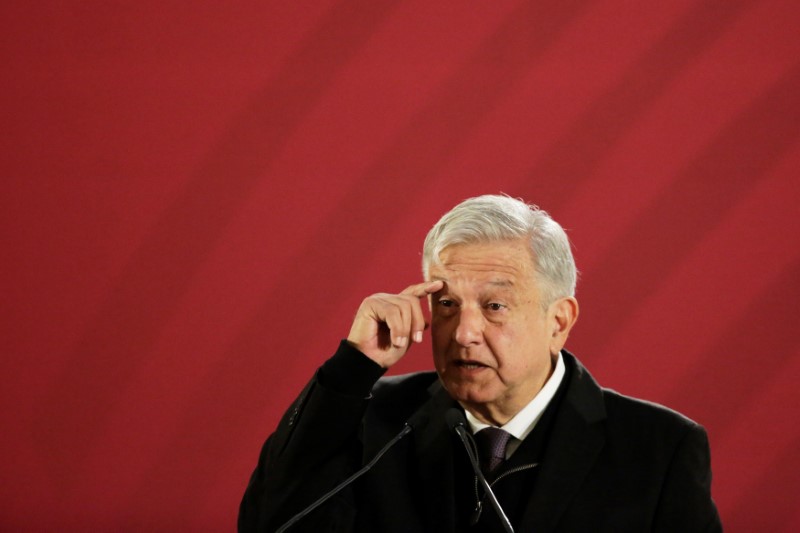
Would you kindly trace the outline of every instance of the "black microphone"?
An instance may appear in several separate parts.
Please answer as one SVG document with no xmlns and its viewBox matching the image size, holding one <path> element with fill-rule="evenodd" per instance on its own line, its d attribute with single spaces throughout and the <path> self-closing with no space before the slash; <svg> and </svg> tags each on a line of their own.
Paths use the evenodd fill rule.
<svg viewBox="0 0 800 533">
<path fill-rule="evenodd" d="M 477 477 L 497 514 L 507 533 L 515 533 L 512 526 L 484 475 L 480 467 L 478 457 L 477 446 L 471 433 L 466 430 L 466 420 L 464 415 L 458 408 L 451 408 L 445 414 L 445 419 L 449 428 L 457 433 L 467 452 L 474 472 Z M 481 503 L 479 500 L 477 512 L 481 507 Z"/>
<path fill-rule="evenodd" d="M 406 423 L 402 430 L 381 449 L 367 464 L 329 491 L 316 500 L 310 505 L 295 515 L 278 529 L 275 533 L 283 533 L 290 527 L 345 488 L 371 469 L 386 452 L 405 436 L 412 431 L 413 427 Z"/>
</svg>

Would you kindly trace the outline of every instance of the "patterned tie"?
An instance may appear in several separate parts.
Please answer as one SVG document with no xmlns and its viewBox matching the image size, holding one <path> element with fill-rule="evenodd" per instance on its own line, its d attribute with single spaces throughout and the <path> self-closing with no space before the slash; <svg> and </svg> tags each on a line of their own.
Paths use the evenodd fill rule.
<svg viewBox="0 0 800 533">
<path fill-rule="evenodd" d="M 488 475 L 497 469 L 497 467 L 505 461 L 506 448 L 511 436 L 509 433 L 501 429 L 493 427 L 488 427 L 479 431 L 475 436 L 476 441 L 478 448 L 484 473 Z"/>
</svg>

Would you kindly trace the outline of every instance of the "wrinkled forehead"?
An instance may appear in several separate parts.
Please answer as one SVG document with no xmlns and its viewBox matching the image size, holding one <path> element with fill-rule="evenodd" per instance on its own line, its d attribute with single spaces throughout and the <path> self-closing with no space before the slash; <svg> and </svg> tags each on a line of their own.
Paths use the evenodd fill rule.
<svg viewBox="0 0 800 533">
<path fill-rule="evenodd" d="M 439 255 L 439 262 L 429 266 L 428 276 L 432 280 L 471 282 L 493 285 L 499 287 L 520 287 L 534 281 L 535 270 L 531 251 L 525 240 L 453 245 L 444 249 Z"/>
</svg>

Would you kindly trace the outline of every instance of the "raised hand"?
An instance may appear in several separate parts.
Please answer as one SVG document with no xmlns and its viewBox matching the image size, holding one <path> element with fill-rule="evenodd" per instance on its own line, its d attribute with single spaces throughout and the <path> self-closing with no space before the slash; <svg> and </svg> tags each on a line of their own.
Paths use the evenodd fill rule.
<svg viewBox="0 0 800 533">
<path fill-rule="evenodd" d="M 426 325 L 421 304 L 421 299 L 442 289 L 444 283 L 439 280 L 412 285 L 398 294 L 379 293 L 367 297 L 360 306 L 350 330 L 347 340 L 364 354 L 385 368 L 389 368 L 405 355 L 412 342 L 421 342 Z"/>
</svg>

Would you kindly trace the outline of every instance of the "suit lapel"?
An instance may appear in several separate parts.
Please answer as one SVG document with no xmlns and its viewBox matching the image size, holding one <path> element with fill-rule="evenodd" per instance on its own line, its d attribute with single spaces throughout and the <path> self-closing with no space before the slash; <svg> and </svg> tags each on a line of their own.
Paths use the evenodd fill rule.
<svg viewBox="0 0 800 533">
<path fill-rule="evenodd" d="M 562 352 L 570 370 L 568 388 L 558 412 L 549 438 L 533 496 L 524 514 L 521 530 L 552 531 L 577 492 L 596 460 L 605 442 L 605 412 L 601 390 L 581 364 L 570 354 Z"/>
</svg>

